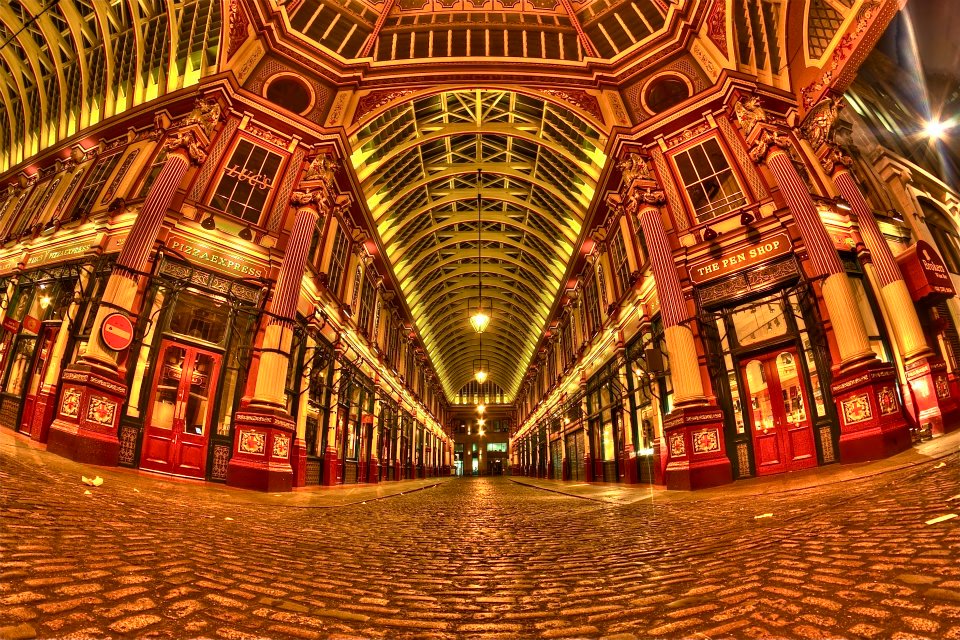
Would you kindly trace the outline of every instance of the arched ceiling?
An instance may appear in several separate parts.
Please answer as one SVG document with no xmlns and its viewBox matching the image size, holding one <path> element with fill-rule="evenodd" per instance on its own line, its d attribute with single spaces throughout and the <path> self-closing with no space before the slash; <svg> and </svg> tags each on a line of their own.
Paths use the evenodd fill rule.
<svg viewBox="0 0 960 640">
<path fill-rule="evenodd" d="M 572 254 L 604 163 L 605 136 L 573 111 L 530 95 L 498 90 L 458 90 L 421 97 L 387 109 L 354 135 L 352 161 L 385 250 L 448 397 L 452 397 L 473 378 L 473 360 L 480 358 L 480 341 L 469 325 L 467 306 L 478 294 L 478 194 L 483 295 L 493 301 L 493 320 L 483 336 L 482 356 L 490 363 L 490 380 L 502 387 L 511 401 L 546 325 L 548 314 Z"/>
<path fill-rule="evenodd" d="M 110 0 L 1 0 L 0 5 L 0 171 L 6 170 L 49 146 L 107 118 L 173 90 L 196 84 L 201 78 L 216 71 L 222 31 L 221 0 Z"/>
</svg>

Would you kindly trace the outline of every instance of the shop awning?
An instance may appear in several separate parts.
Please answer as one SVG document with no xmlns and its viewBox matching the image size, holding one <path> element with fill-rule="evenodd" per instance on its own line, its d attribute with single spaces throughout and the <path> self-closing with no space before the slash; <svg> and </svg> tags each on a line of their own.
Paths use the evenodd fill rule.
<svg viewBox="0 0 960 640">
<path fill-rule="evenodd" d="M 950 275 L 942 259 L 936 250 L 922 239 L 895 258 L 903 275 L 914 302 L 934 303 L 952 297 L 956 294 Z"/>
</svg>

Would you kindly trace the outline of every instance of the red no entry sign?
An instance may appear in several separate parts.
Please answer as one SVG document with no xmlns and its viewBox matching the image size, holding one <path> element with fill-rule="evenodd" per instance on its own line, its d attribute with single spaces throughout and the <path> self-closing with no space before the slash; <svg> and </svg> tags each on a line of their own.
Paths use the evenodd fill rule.
<svg viewBox="0 0 960 640">
<path fill-rule="evenodd" d="M 112 313 L 104 319 L 101 329 L 101 337 L 104 344 L 109 348 L 116 351 L 120 351 L 127 348 L 131 345 L 133 338 L 133 325 L 130 319 L 125 315 L 121 313 Z"/>
</svg>

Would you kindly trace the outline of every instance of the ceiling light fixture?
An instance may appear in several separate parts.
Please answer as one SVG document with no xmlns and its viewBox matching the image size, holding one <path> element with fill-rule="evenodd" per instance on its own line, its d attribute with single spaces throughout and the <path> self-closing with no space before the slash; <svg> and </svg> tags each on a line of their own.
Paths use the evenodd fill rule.
<svg viewBox="0 0 960 640">
<path fill-rule="evenodd" d="M 482 292 L 482 234 L 481 203 L 482 169 L 478 169 L 477 174 L 477 186 L 478 246 L 477 244 L 478 258 L 477 272 L 478 280 L 478 293 L 476 304 L 471 304 L 467 312 L 473 312 L 470 318 L 470 322 L 475 332 L 483 334 L 489 324 L 491 315 L 489 305 L 484 304 Z"/>
</svg>

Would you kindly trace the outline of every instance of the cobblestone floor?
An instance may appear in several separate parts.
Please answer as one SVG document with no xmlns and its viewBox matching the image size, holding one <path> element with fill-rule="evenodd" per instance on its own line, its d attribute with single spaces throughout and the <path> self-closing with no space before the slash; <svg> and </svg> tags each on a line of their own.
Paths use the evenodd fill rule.
<svg viewBox="0 0 960 640">
<path fill-rule="evenodd" d="M 960 510 L 960 455 L 862 479 L 797 491 L 673 501 L 656 497 L 627 504 L 605 504 L 520 485 L 505 479 L 455 479 L 405 495 L 323 509 L 225 500 L 197 485 L 166 482 L 145 475 L 104 473 L 107 482 L 95 490 L 78 482 L 85 468 L 5 439 L 0 449 L 0 635 L 27 637 L 284 638 L 349 637 L 392 638 L 560 638 L 564 637 L 673 638 L 960 638 L 960 518 L 927 523 Z"/>
</svg>

